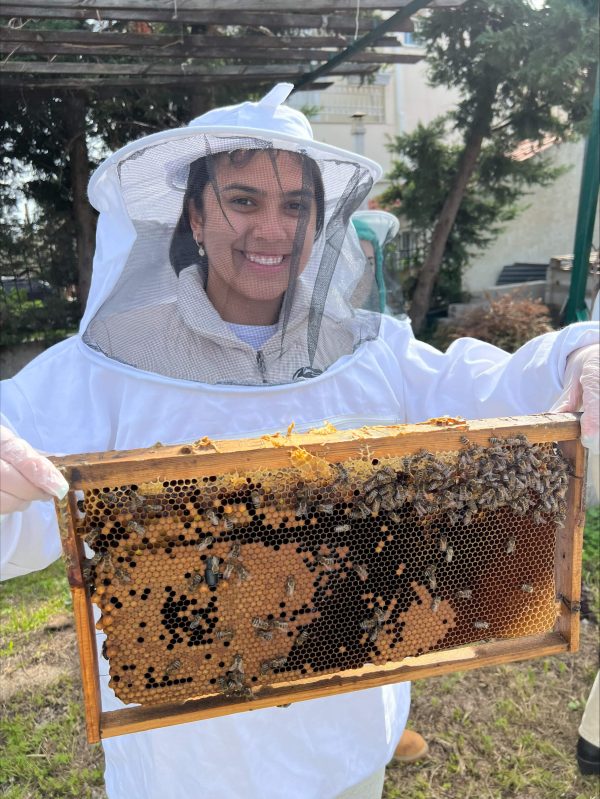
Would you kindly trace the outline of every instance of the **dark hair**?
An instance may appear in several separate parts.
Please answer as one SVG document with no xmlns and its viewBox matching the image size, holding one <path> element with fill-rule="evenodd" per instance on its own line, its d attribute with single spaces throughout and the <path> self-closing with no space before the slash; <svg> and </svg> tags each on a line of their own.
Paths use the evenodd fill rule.
<svg viewBox="0 0 600 799">
<path fill-rule="evenodd" d="M 232 152 L 206 156 L 193 161 L 190 165 L 190 170 L 183 202 L 183 208 L 172 237 L 169 252 L 170 261 L 177 275 L 185 268 L 199 260 L 198 247 L 194 239 L 190 221 L 188 208 L 190 200 L 193 200 L 197 209 L 202 210 L 203 192 L 214 176 L 214 163 L 219 159 L 226 156 L 234 163 L 248 162 L 258 152 L 264 152 L 264 150 L 238 150 Z M 315 240 L 320 236 L 324 224 L 325 206 L 324 187 L 319 167 L 314 160 L 303 154 L 297 153 L 302 162 L 303 173 L 310 177 L 314 191 L 316 206 L 316 227 Z M 278 151 L 267 150 L 270 154 Z"/>
</svg>

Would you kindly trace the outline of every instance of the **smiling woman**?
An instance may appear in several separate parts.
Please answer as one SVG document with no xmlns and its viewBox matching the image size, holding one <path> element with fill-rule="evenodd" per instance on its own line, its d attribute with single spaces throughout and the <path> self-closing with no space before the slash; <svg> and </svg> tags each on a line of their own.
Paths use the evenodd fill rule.
<svg viewBox="0 0 600 799">
<path fill-rule="evenodd" d="M 200 159 L 192 164 L 181 216 L 171 244 L 170 257 L 176 271 L 199 259 L 207 274 L 206 293 L 223 320 L 234 324 L 271 325 L 277 321 L 283 296 L 307 265 L 315 239 L 322 230 L 324 210 L 323 184 L 316 163 L 303 156 L 283 151 L 238 151 Z"/>
<path fill-rule="evenodd" d="M 379 334 L 380 315 L 356 306 L 354 291 L 360 281 L 375 281 L 348 220 L 367 194 L 381 170 L 371 161 L 314 141 L 305 117 L 277 102 L 289 88 L 278 87 L 252 109 L 262 128 L 250 116 L 251 103 L 244 105 L 248 126 L 227 124 L 229 109 L 218 109 L 200 117 L 183 130 L 158 134 L 115 154 L 111 170 L 108 161 L 90 188 L 99 204 L 111 178 L 133 228 L 132 246 L 124 255 L 122 271 L 101 306 L 86 312 L 84 342 L 113 360 L 165 376 L 208 383 L 281 384 L 319 375 L 342 357 Z M 272 129 L 267 137 L 265 118 Z"/>
</svg>

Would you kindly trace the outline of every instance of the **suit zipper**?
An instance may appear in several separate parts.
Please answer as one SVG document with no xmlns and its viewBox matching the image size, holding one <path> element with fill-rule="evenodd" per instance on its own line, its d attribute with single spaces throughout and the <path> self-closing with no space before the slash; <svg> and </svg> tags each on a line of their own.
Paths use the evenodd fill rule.
<svg viewBox="0 0 600 799">
<path fill-rule="evenodd" d="M 262 380 L 263 384 L 267 384 L 266 373 L 266 366 L 264 356 L 261 350 L 256 351 L 256 357 L 258 370 Z"/>
</svg>

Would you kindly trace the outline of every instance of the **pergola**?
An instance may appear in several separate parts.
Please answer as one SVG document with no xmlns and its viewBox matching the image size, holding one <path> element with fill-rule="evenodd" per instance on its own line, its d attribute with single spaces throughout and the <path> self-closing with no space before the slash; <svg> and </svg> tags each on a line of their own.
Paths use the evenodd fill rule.
<svg viewBox="0 0 600 799">
<path fill-rule="evenodd" d="M 10 0 L 0 5 L 0 53 L 0 86 L 4 91 L 99 92 L 158 85 L 187 88 L 237 84 L 264 85 L 287 79 L 297 87 L 325 88 L 324 76 L 353 75 L 368 79 L 384 64 L 404 64 L 418 62 L 420 55 L 404 51 L 394 32 L 413 30 L 411 16 L 424 7 L 434 8 L 460 6 L 464 0 L 302 0 L 143 0 Z"/>
<path fill-rule="evenodd" d="M 422 56 L 404 51 L 395 32 L 413 30 L 411 16 L 424 8 L 459 7 L 465 0 L 242 0 L 16 0 L 4 0 L 0 6 L 0 89 L 7 103 L 15 96 L 31 105 L 59 98 L 64 120 L 77 241 L 80 299 L 85 300 L 89 286 L 96 220 L 85 195 L 90 169 L 85 131 L 87 107 L 93 97 L 116 97 L 157 87 L 186 94 L 190 118 L 204 112 L 212 103 L 213 87 L 246 85 L 249 92 L 283 80 L 293 83 L 295 88 L 322 89 L 330 85 L 332 76 L 357 76 L 368 81 L 383 64 L 411 64 Z"/>
</svg>

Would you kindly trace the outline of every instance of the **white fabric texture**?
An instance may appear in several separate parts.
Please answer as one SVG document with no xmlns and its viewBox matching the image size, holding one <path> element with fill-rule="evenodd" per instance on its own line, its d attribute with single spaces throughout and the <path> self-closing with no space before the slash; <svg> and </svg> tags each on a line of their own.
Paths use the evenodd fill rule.
<svg viewBox="0 0 600 799">
<path fill-rule="evenodd" d="M 600 747 L 600 672 L 597 672 L 593 685 L 588 698 L 580 726 L 578 731 L 580 736 L 593 746 Z"/>
<path fill-rule="evenodd" d="M 381 799 L 385 777 L 385 768 L 379 770 L 365 780 L 357 785 L 353 786 L 342 793 L 335 799 Z"/>
</svg>

